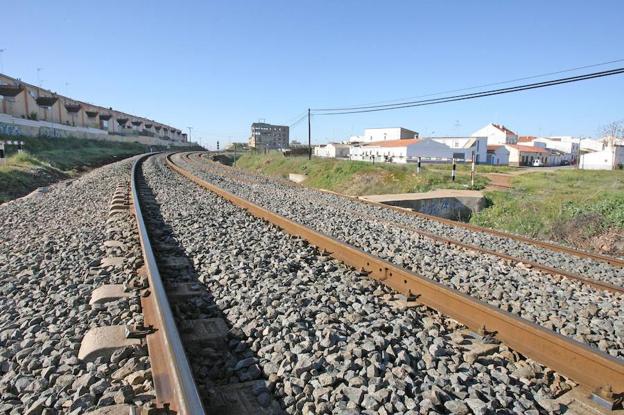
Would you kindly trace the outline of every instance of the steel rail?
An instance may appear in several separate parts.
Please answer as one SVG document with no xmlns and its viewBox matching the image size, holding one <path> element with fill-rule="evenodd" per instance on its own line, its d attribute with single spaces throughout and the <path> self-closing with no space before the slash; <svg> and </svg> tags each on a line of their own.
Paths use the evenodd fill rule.
<svg viewBox="0 0 624 415">
<path fill-rule="evenodd" d="M 532 260 L 517 257 L 493 250 L 432 233 L 420 230 L 410 226 L 396 222 L 384 220 L 367 215 L 353 212 L 354 215 L 387 224 L 445 244 L 458 246 L 464 249 L 486 254 L 498 257 L 514 263 L 522 263 L 540 271 L 545 274 L 559 277 L 563 277 L 581 282 L 594 288 L 620 294 L 624 294 L 624 288 L 607 282 L 591 278 L 583 277 L 582 275 L 542 264 Z"/>
<path fill-rule="evenodd" d="M 182 415 L 203 415 L 205 411 L 188 362 L 158 268 L 143 216 L 139 194 L 137 171 L 141 163 L 153 153 L 142 156 L 135 161 L 132 167 L 131 182 L 131 190 L 134 209 L 145 267 L 149 283 L 149 293 L 141 299 L 142 303 L 145 325 L 154 328 L 154 332 L 147 335 L 148 350 L 156 395 L 156 402 L 159 407 L 163 407 Z"/>
<path fill-rule="evenodd" d="M 513 349 L 547 366 L 572 379 L 581 385 L 593 391 L 610 389 L 617 394 L 624 392 L 624 362 L 607 354 L 547 329 L 448 287 L 383 260 L 261 207 L 247 200 L 234 195 L 194 175 L 177 164 L 168 155 L 166 159 L 167 165 L 175 172 L 252 214 L 280 228 L 287 233 L 301 238 L 320 249 L 327 251 L 332 257 L 366 273 L 373 278 L 382 282 L 400 293 L 416 296 L 418 302 L 454 319 L 473 330 L 484 331 L 493 335 Z"/>
<path fill-rule="evenodd" d="M 375 221 L 393 226 L 445 244 L 458 246 L 464 249 L 495 256 L 516 263 L 523 263 L 548 275 L 559 277 L 563 277 L 581 282 L 594 288 L 620 294 L 624 294 L 624 287 L 599 280 L 582 276 L 582 275 L 547 265 L 528 259 L 514 256 L 491 249 L 481 247 L 477 245 L 461 241 L 419 229 L 413 226 L 408 225 L 392 220 L 378 218 L 374 216 L 356 212 L 350 212 L 351 215 L 355 215 L 370 221 Z M 182 157 L 191 163 L 195 164 L 198 162 L 189 157 L 191 153 L 184 153 Z M 279 180 L 285 184 L 300 187 L 302 186 L 295 183 L 289 183 Z M 369 201 L 353 198 L 347 195 L 352 200 L 360 202 L 368 202 Z M 371 202 L 386 208 L 393 206 Z M 254 181 L 246 178 L 243 181 L 251 183 Z M 403 209 L 399 208 L 403 212 L 410 212 Z M 333 194 L 340 195 L 336 193 L 330 192 Z"/>
</svg>

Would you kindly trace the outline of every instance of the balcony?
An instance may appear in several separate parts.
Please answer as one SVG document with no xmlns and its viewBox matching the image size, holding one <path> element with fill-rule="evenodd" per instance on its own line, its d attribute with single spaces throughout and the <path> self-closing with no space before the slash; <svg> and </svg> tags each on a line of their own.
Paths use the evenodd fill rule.
<svg viewBox="0 0 624 415">
<path fill-rule="evenodd" d="M 81 107 L 81 105 L 79 104 L 65 104 L 65 106 L 66 110 L 70 113 L 76 113 L 80 111 Z"/>
<path fill-rule="evenodd" d="M 2 84 L 4 85 L 0 85 L 0 95 L 8 97 L 15 97 L 25 89 L 22 85 L 16 85 Z"/>
<path fill-rule="evenodd" d="M 137 127 L 141 125 L 143 123 L 140 121 L 133 121 L 131 122 L 133 126 L 137 126 Z"/>
<path fill-rule="evenodd" d="M 57 101 L 59 97 L 49 96 L 41 96 L 36 98 L 36 101 L 37 105 L 44 107 L 50 107 L 54 105 Z"/>
<path fill-rule="evenodd" d="M 100 114 L 100 119 L 106 121 L 110 120 L 112 118 L 112 114 Z"/>
<path fill-rule="evenodd" d="M 123 126 L 128 122 L 128 118 L 119 118 L 116 120 L 120 126 Z"/>
<path fill-rule="evenodd" d="M 86 115 L 90 118 L 94 118 L 98 116 L 99 112 L 97 111 L 85 111 Z M 110 116 L 109 117 L 110 119 Z"/>
</svg>

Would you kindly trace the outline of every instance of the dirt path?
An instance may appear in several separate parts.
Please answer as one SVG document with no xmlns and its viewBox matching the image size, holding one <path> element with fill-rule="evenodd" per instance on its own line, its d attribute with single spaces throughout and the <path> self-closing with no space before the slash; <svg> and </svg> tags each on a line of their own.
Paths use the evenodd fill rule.
<svg viewBox="0 0 624 415">
<path fill-rule="evenodd" d="M 512 188 L 511 184 L 511 180 L 514 175 L 503 173 L 487 173 L 483 175 L 490 180 L 490 183 L 486 186 L 485 191 L 492 190 L 504 190 Z"/>
</svg>

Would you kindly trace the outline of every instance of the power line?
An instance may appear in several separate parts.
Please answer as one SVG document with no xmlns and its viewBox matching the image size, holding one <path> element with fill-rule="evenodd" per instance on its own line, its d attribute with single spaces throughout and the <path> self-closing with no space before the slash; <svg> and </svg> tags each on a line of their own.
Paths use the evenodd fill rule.
<svg viewBox="0 0 624 415">
<path fill-rule="evenodd" d="M 296 125 L 303 121 L 308 115 L 307 110 L 299 119 L 290 125 L 289 124 L 289 128 L 293 128 Z"/>
<path fill-rule="evenodd" d="M 384 105 L 373 107 L 367 109 L 353 110 L 349 108 L 332 110 L 334 112 L 320 112 L 315 115 L 337 115 L 359 113 L 374 112 L 413 107 L 431 105 L 450 102 L 473 99 L 496 95 L 518 92 L 526 90 L 535 89 L 598 78 L 620 74 L 624 73 L 624 67 L 606 71 L 596 72 L 572 77 L 562 78 L 541 82 L 521 85 L 512 87 L 483 91 L 475 93 L 458 95 L 418 101 L 404 102 L 391 105 L 393 106 Z M 320 108 L 311 111 L 325 111 Z"/>
<path fill-rule="evenodd" d="M 513 79 L 512 80 L 502 81 L 475 86 L 426 94 L 406 98 L 374 102 L 367 104 L 362 104 L 359 106 L 353 106 L 341 108 L 327 108 L 313 109 L 313 111 L 329 111 L 348 110 L 365 109 L 388 106 L 398 105 L 397 101 L 403 101 L 445 94 L 465 91 L 510 83 L 515 82 L 538 78 L 546 76 L 550 76 L 595 67 L 616 63 L 624 62 L 624 59 L 619 59 L 610 61 L 570 68 L 552 72 L 536 75 Z M 386 103 L 391 103 L 394 102 L 393 104 L 380 105 Z"/>
</svg>

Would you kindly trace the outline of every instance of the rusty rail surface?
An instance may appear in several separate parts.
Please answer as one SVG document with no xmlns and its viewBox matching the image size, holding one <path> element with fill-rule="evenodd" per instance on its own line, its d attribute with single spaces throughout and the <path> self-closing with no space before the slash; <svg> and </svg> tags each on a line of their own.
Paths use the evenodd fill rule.
<svg viewBox="0 0 624 415">
<path fill-rule="evenodd" d="M 166 294 L 149 238 L 143 217 L 139 195 L 137 171 L 141 162 L 152 154 L 147 154 L 137 159 L 132 166 L 131 189 L 135 215 L 149 287 L 148 295 L 141 297 L 145 326 L 155 328 L 154 332 L 147 335 L 147 344 L 156 395 L 156 402 L 158 407 L 167 408 L 177 414 L 186 415 L 201 415 L 205 413 L 200 396 L 197 389 Z"/>
<path fill-rule="evenodd" d="M 293 221 L 228 192 L 195 176 L 175 163 L 169 154 L 166 159 L 168 166 L 175 172 L 247 211 L 251 214 L 277 226 L 287 233 L 304 239 L 318 248 L 329 252 L 332 257 L 354 268 L 365 272 L 373 278 L 406 295 L 414 295 L 420 303 L 454 319 L 475 331 L 484 330 L 517 351 L 547 366 L 572 379 L 581 385 L 593 391 L 609 387 L 616 393 L 624 393 L 624 362 L 607 354 L 554 332 L 424 277 L 397 266 Z"/>
<path fill-rule="evenodd" d="M 546 276 L 550 276 L 563 277 L 581 282 L 594 288 L 620 294 L 624 294 L 624 287 L 619 286 L 603 281 L 586 277 L 576 273 L 542 264 L 525 258 L 521 258 L 473 244 L 464 242 L 423 230 L 391 220 L 377 218 L 371 215 L 355 212 L 349 212 L 350 215 L 361 217 L 367 220 L 384 223 L 425 237 L 448 245 L 454 245 L 469 250 L 494 256 L 516 263 L 523 263 L 546 274 Z M 393 206 L 346 196 L 355 201 L 369 203 L 386 208 L 393 208 Z M 200 153 L 185 153 L 181 156 L 191 163 L 196 164 L 199 162 L 190 158 L 190 154 L 196 154 L 203 155 Z M 287 185 L 297 187 L 303 187 L 300 184 L 283 181 L 279 181 Z M 395 208 L 404 213 L 410 213 L 411 211 L 400 208 Z M 329 193 L 344 197 L 345 196 L 334 192 Z M 250 179 L 244 179 L 245 182 L 252 183 Z"/>
</svg>

